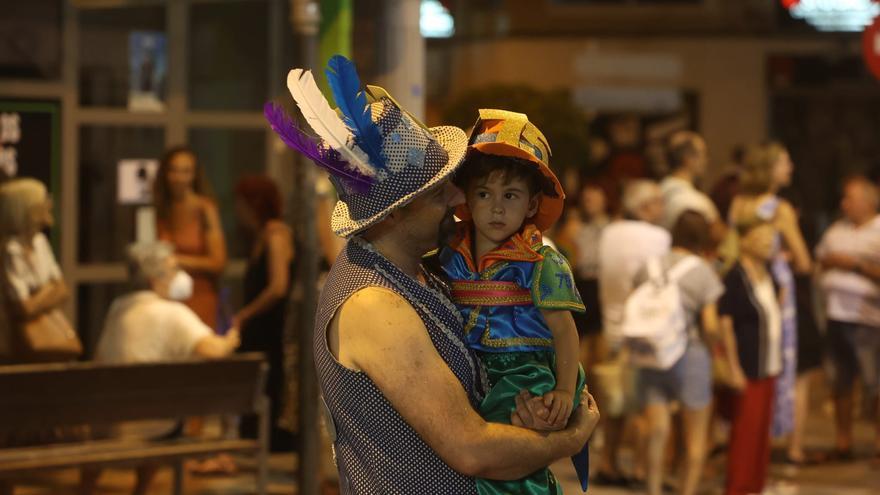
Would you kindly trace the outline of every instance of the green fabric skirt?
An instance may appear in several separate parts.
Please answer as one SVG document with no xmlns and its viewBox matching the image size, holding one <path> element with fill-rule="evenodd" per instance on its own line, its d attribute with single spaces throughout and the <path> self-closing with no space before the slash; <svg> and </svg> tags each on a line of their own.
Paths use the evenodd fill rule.
<svg viewBox="0 0 880 495">
<path fill-rule="evenodd" d="M 510 415 L 516 409 L 515 398 L 522 389 L 527 389 L 533 395 L 540 396 L 554 389 L 556 382 L 554 373 L 556 360 L 555 352 L 549 351 L 495 353 L 480 353 L 480 357 L 486 369 L 491 388 L 481 404 L 480 411 L 483 418 L 490 422 L 510 424 Z M 477 479 L 478 492 L 482 495 L 506 495 L 517 494 L 540 495 L 562 495 L 562 489 L 549 469 L 544 468 L 526 477 L 513 481 L 502 481 L 483 479 Z M 579 403 L 578 399 L 584 384 L 584 370 L 579 366 L 577 388 L 577 392 L 573 398 L 575 408 Z"/>
</svg>

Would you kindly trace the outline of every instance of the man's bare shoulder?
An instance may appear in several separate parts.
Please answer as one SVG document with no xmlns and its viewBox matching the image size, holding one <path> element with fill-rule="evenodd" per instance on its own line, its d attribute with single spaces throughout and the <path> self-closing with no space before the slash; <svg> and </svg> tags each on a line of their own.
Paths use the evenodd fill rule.
<svg viewBox="0 0 880 495">
<path fill-rule="evenodd" d="M 343 365 L 358 369 L 369 368 L 369 364 L 364 361 L 390 348 L 418 347 L 426 343 L 430 344 L 424 324 L 416 311 L 402 296 L 387 288 L 371 286 L 363 288 L 353 294 L 342 304 L 328 327 L 328 338 L 332 352 Z"/>
</svg>

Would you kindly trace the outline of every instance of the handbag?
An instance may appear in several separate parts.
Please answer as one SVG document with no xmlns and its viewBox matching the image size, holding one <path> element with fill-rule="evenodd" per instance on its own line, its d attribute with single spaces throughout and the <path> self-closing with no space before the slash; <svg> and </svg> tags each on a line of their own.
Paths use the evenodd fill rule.
<svg viewBox="0 0 880 495">
<path fill-rule="evenodd" d="M 65 361 L 76 359 L 83 353 L 82 344 L 76 332 L 59 309 L 54 309 L 33 318 L 19 322 L 17 336 L 17 352 L 16 359 L 23 362 L 42 362 Z"/>
<path fill-rule="evenodd" d="M 628 351 L 623 350 L 616 356 L 612 357 L 604 362 L 594 365 L 591 372 L 596 388 L 596 401 L 601 404 L 603 414 L 613 418 L 619 417 L 637 410 L 639 406 L 639 400 L 637 396 L 637 386 L 638 372 L 636 367 L 629 365 Z"/>
<path fill-rule="evenodd" d="M 733 389 L 735 384 L 733 367 L 728 357 L 723 343 L 719 342 L 711 346 L 712 362 L 712 373 L 713 383 L 717 386 Z"/>
</svg>

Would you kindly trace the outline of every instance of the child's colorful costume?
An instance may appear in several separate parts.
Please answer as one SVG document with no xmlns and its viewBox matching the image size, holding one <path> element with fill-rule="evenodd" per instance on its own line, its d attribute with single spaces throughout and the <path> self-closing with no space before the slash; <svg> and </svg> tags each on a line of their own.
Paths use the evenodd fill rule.
<svg viewBox="0 0 880 495">
<path fill-rule="evenodd" d="M 491 389 L 481 404 L 480 412 L 487 421 L 509 424 L 515 397 L 523 388 L 535 395 L 542 395 L 554 389 L 556 362 L 552 334 L 540 310 L 565 310 L 583 312 L 585 308 L 575 287 L 572 272 L 566 259 L 552 248 L 543 244 L 540 230 L 553 224 L 561 212 L 564 195 L 558 181 L 545 163 L 550 151 L 545 138 L 524 114 L 495 110 L 480 110 L 480 118 L 471 137 L 471 146 L 482 152 L 524 158 L 534 163 L 554 186 L 555 197 L 545 193 L 537 214 L 504 243 L 475 261 L 472 252 L 473 225 L 466 207 L 459 208 L 456 215 L 465 220 L 459 224 L 456 239 L 441 250 L 439 260 L 452 285 L 452 295 L 464 318 L 467 343 L 478 352 L 487 370 Z M 509 482 L 478 480 L 478 490 L 482 495 L 515 493 L 550 494 L 562 493 L 551 472 L 545 468 L 525 478 Z M 575 397 L 579 398 L 584 382 L 584 370 L 580 369 Z M 575 461 L 580 475 L 585 462 Z"/>
</svg>

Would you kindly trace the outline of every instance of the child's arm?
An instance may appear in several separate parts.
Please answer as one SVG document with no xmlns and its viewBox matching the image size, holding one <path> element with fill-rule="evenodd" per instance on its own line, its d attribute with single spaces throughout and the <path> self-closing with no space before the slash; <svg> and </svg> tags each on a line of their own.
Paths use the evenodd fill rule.
<svg viewBox="0 0 880 495">
<path fill-rule="evenodd" d="M 551 310 L 541 309 L 542 314 L 553 336 L 553 343 L 556 354 L 556 386 L 554 390 L 544 395 L 545 404 L 551 411 L 547 421 L 557 426 L 565 426 L 573 407 L 575 390 L 577 385 L 579 345 L 579 339 L 575 323 L 569 311 L 565 310 Z"/>
</svg>

